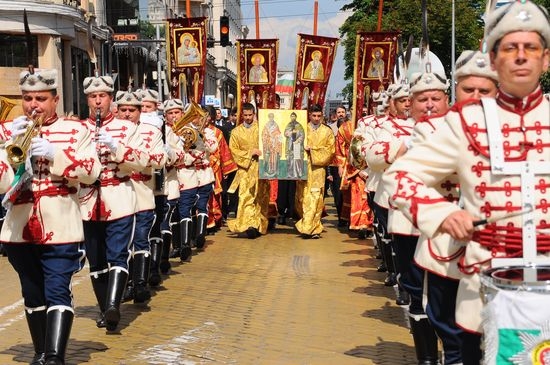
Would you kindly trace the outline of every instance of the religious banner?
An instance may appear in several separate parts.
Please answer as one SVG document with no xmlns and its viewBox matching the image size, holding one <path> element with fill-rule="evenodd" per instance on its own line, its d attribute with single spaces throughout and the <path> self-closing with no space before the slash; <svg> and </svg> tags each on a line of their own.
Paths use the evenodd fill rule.
<svg viewBox="0 0 550 365">
<path fill-rule="evenodd" d="M 399 32 L 357 32 L 356 41 L 354 68 L 353 103 L 352 120 L 355 122 L 360 118 L 363 107 L 368 107 L 369 113 L 373 113 L 372 106 L 372 98 L 373 94 L 385 91 L 389 85 L 393 80 L 393 72 L 396 59 L 397 45 L 398 38 L 400 34 Z"/>
<path fill-rule="evenodd" d="M 242 103 L 252 103 L 258 109 L 270 109 L 275 108 L 275 89 L 277 74 L 278 39 L 245 39 L 236 41 L 238 64 L 237 88 L 238 90 L 237 96 L 238 120 L 240 123 Z"/>
<path fill-rule="evenodd" d="M 308 114 L 306 110 L 260 109 L 258 114 L 259 132 L 259 147 L 262 153 L 259 159 L 259 179 L 306 180 L 308 171 L 307 156 L 304 149 L 305 143 L 307 140 L 307 130 Z"/>
<path fill-rule="evenodd" d="M 207 18 L 203 17 L 197 18 L 185 18 L 167 19 L 167 29 L 166 33 L 167 43 L 167 52 L 169 77 L 171 81 L 171 97 L 181 99 L 185 102 L 192 100 L 200 104 L 203 95 L 206 66 L 207 43 L 206 30 Z"/>
<path fill-rule="evenodd" d="M 324 105 L 325 95 L 334 61 L 339 40 L 336 38 L 332 38 L 312 35 L 298 34 L 297 51 L 295 73 L 295 83 L 293 93 L 293 109 L 309 109 L 310 105 L 315 104 Z"/>
</svg>

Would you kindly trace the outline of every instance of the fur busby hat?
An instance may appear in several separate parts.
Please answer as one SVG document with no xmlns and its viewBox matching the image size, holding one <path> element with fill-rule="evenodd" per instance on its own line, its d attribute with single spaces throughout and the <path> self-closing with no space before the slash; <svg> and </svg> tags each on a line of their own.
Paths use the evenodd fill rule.
<svg viewBox="0 0 550 365">
<path fill-rule="evenodd" d="M 430 90 L 441 90 L 446 92 L 449 86 L 449 83 L 445 76 L 442 76 L 437 73 L 433 72 L 426 72 L 422 73 L 418 72 L 412 74 L 410 82 L 410 94 L 413 94 Z"/>
<path fill-rule="evenodd" d="M 24 71 L 20 73 L 20 78 L 19 85 L 21 91 L 47 91 L 57 89 L 58 85 L 58 73 L 56 69 L 43 69 L 45 70 L 34 69 L 32 73 L 29 71 Z"/>
<path fill-rule="evenodd" d="M 164 112 L 166 112 L 173 109 L 179 109 L 183 111 L 184 109 L 183 102 L 179 99 L 169 99 L 165 101 L 163 105 Z"/>
<path fill-rule="evenodd" d="M 126 91 L 118 91 L 115 96 L 115 100 L 114 100 L 117 105 L 117 106 L 124 105 L 142 106 L 141 97 L 136 92 Z"/>
<path fill-rule="evenodd" d="M 84 92 L 86 95 L 97 92 L 103 92 L 112 93 L 114 90 L 114 82 L 111 76 L 93 76 L 91 77 L 86 77 L 83 82 Z"/>
<path fill-rule="evenodd" d="M 488 53 L 483 53 L 479 51 L 464 50 L 457 60 L 455 66 L 455 78 L 458 79 L 465 76 L 477 76 L 490 78 L 497 82 L 498 82 L 498 75 L 490 66 L 490 62 Z"/>
</svg>

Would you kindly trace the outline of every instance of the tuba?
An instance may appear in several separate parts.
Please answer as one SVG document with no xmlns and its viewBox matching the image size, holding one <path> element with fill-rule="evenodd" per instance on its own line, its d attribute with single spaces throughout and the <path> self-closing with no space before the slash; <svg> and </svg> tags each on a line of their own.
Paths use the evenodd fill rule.
<svg viewBox="0 0 550 365">
<path fill-rule="evenodd" d="M 32 124 L 27 127 L 25 133 L 19 135 L 12 139 L 12 143 L 6 146 L 6 150 L 8 161 L 12 167 L 16 167 L 24 163 L 27 157 L 28 151 L 31 145 L 31 140 L 40 133 L 39 131 L 43 121 L 43 116 L 36 118 L 36 110 L 33 110 L 31 117 Z"/>
<path fill-rule="evenodd" d="M 198 104 L 193 101 L 191 101 L 186 107 L 182 116 L 179 120 L 175 121 L 172 127 L 174 133 L 182 138 L 184 143 L 184 149 L 188 150 L 201 138 L 205 126 L 208 113 L 201 108 Z M 198 129 L 188 125 L 198 118 L 200 118 Z"/>
</svg>

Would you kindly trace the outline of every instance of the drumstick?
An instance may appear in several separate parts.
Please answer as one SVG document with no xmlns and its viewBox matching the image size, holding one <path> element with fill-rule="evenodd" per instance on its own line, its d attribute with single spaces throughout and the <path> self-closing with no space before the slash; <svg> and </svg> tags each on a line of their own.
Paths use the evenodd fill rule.
<svg viewBox="0 0 550 365">
<path fill-rule="evenodd" d="M 525 209 L 513 212 L 499 216 L 496 216 L 484 219 L 474 221 L 473 224 L 474 227 L 491 223 L 495 222 L 500 220 L 509 218 L 526 214 L 533 211 L 533 208 L 529 208 Z"/>
</svg>

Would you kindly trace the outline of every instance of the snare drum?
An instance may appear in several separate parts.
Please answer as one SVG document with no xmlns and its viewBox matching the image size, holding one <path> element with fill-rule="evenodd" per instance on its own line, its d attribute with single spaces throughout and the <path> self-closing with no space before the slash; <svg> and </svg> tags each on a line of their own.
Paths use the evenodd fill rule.
<svg viewBox="0 0 550 365">
<path fill-rule="evenodd" d="M 548 266 L 516 266 L 493 268 L 485 271 L 480 275 L 481 285 L 480 293 L 485 304 L 482 314 L 482 323 L 484 334 L 484 364 L 550 364 L 550 265 Z"/>
</svg>

